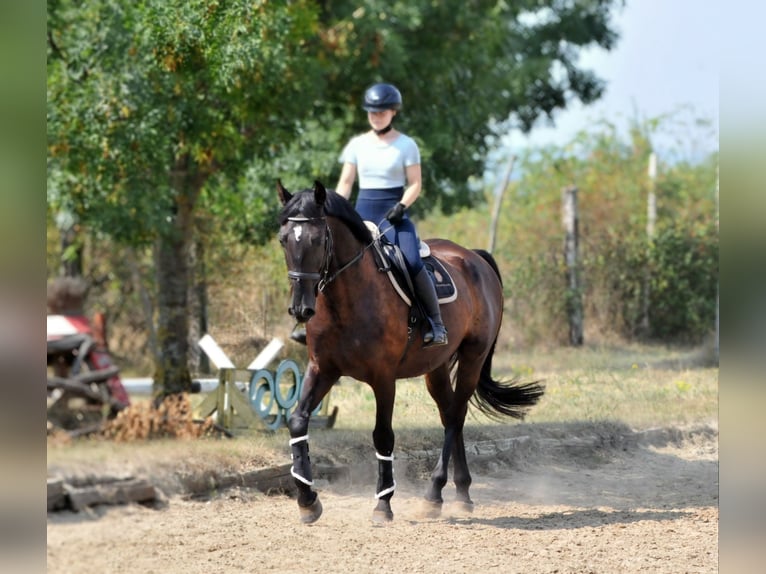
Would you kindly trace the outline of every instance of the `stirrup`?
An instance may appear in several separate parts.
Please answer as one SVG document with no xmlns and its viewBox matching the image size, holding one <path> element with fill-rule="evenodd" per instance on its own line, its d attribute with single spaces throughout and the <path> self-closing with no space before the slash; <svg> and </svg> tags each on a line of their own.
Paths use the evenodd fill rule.
<svg viewBox="0 0 766 574">
<path fill-rule="evenodd" d="M 306 328 L 296 327 L 290 335 L 289 338 L 301 344 L 305 345 L 307 344 L 306 339 Z"/>
<path fill-rule="evenodd" d="M 423 348 L 433 347 L 447 345 L 448 343 L 448 337 L 446 327 L 445 329 L 442 325 L 441 329 L 432 329 L 426 332 L 423 339 L 424 343 Z M 439 335 L 437 337 L 436 331 L 439 331 Z"/>
</svg>

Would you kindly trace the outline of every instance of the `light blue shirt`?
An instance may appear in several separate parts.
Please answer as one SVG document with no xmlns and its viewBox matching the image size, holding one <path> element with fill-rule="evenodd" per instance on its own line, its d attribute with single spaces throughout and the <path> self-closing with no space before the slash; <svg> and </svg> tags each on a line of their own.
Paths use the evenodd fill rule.
<svg viewBox="0 0 766 574">
<path fill-rule="evenodd" d="M 401 133 L 392 142 L 388 143 L 379 141 L 368 134 L 362 134 L 351 139 L 342 152 L 339 159 L 340 163 L 350 163 L 356 166 L 360 189 L 382 189 L 406 186 L 406 170 L 408 166 L 420 164 L 420 156 L 419 149 L 415 141 L 407 135 Z"/>
</svg>

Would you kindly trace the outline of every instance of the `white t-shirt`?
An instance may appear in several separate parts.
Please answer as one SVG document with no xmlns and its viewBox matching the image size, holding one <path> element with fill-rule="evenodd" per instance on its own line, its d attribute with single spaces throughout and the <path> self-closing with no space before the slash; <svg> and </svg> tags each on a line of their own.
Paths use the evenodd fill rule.
<svg viewBox="0 0 766 574">
<path fill-rule="evenodd" d="M 407 135 L 401 133 L 390 143 L 383 142 L 367 134 L 362 134 L 351 139 L 342 152 L 339 159 L 340 163 L 350 163 L 356 165 L 360 189 L 382 189 L 402 186 L 406 185 L 406 166 L 421 164 L 419 149 L 415 141 Z"/>
</svg>

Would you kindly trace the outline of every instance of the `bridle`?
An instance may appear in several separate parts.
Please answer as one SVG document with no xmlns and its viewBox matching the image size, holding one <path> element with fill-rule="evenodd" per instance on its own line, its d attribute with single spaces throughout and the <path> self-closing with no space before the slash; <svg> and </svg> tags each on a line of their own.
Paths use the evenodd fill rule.
<svg viewBox="0 0 766 574">
<path fill-rule="evenodd" d="M 288 279 L 295 281 L 299 281 L 305 279 L 317 281 L 316 290 L 319 294 L 344 271 L 353 265 L 361 259 L 366 251 L 374 244 L 374 240 L 365 246 L 348 262 L 340 266 L 335 272 L 330 275 L 330 268 L 333 255 L 333 235 L 325 216 L 317 217 L 294 216 L 286 218 L 288 221 L 297 222 L 305 222 L 321 220 L 325 228 L 325 248 L 321 264 L 319 270 L 314 272 L 299 271 L 288 269 Z"/>
</svg>

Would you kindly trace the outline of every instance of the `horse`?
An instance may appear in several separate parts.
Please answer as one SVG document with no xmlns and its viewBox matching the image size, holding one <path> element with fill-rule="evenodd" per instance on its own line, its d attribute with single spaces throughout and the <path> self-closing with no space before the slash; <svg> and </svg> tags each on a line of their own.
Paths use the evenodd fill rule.
<svg viewBox="0 0 766 574">
<path fill-rule="evenodd" d="M 322 505 L 314 488 L 309 454 L 308 433 L 310 415 L 342 375 L 367 383 L 375 394 L 376 416 L 372 437 L 378 463 L 377 500 L 372 519 L 379 523 L 393 520 L 391 501 L 396 485 L 393 475 L 395 434 L 391 427 L 397 379 L 424 376 L 426 388 L 437 405 L 444 430 L 443 444 L 425 496 L 429 516 L 438 517 L 443 503 L 442 492 L 448 481 L 448 464 L 453 458 L 456 504 L 470 512 L 474 507 L 468 491 L 472 480 L 468 467 L 463 432 L 469 400 L 482 412 L 499 419 L 510 417 L 521 419 L 545 392 L 541 382 L 497 381 L 491 375 L 492 360 L 501 324 L 504 300 L 501 276 L 494 258 L 487 251 L 467 249 L 445 239 L 427 240 L 432 254 L 439 259 L 452 277 L 459 296 L 440 310 L 449 334 L 449 344 L 424 349 L 421 338 L 408 338 L 409 307 L 379 268 L 371 248 L 377 240 L 348 200 L 314 180 L 313 188 L 291 193 L 277 180 L 277 192 L 282 205 L 279 215 L 279 240 L 284 253 L 291 289 L 289 312 L 299 323 L 305 323 L 308 360 L 300 398 L 288 421 L 292 462 L 291 473 L 296 485 L 300 520 L 310 525 L 322 515 Z"/>
</svg>

